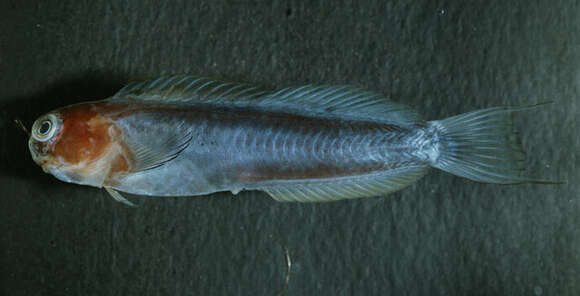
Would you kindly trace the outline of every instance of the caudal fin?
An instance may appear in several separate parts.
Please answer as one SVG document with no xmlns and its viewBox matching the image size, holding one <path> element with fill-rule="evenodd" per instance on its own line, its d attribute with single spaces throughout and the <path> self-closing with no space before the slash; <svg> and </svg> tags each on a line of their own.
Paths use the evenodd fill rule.
<svg viewBox="0 0 580 296">
<path fill-rule="evenodd" d="M 558 183 L 548 181 L 531 179 L 522 175 L 525 169 L 524 162 L 525 155 L 517 133 L 514 129 L 511 116 L 513 112 L 530 109 L 544 104 L 519 107 L 498 107 L 479 110 L 451 117 L 429 123 L 438 131 L 439 141 L 439 156 L 431 165 L 449 173 L 480 182 L 503 184 L 530 183 Z"/>
</svg>

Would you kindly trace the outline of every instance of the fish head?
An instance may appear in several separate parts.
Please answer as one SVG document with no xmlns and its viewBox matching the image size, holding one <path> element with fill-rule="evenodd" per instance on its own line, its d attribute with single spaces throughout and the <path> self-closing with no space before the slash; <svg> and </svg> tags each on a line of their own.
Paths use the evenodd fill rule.
<svg viewBox="0 0 580 296">
<path fill-rule="evenodd" d="M 119 149 L 111 149 L 114 145 L 118 131 L 112 121 L 98 112 L 98 106 L 89 102 L 65 107 L 52 111 L 38 118 L 33 125 L 29 142 L 29 147 L 33 160 L 46 172 L 63 181 L 73 183 L 102 187 L 113 167 L 123 166 L 123 158 L 119 159 Z"/>
</svg>

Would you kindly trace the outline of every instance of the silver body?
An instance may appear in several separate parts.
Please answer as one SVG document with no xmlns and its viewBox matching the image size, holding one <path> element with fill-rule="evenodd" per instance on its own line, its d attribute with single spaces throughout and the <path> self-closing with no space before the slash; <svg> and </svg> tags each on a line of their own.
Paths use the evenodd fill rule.
<svg viewBox="0 0 580 296">
<path fill-rule="evenodd" d="M 178 75 L 131 83 L 109 99 L 64 107 L 40 118 L 35 124 L 29 146 L 34 159 L 45 170 L 63 181 L 105 188 L 116 200 L 131 204 L 116 190 L 141 195 L 168 196 L 195 196 L 221 191 L 262 190 L 278 201 L 318 202 L 385 195 L 412 184 L 432 167 L 479 182 L 510 184 L 528 182 L 551 183 L 522 176 L 524 153 L 511 121 L 511 113 L 536 106 L 510 108 L 498 107 L 479 110 L 427 123 L 411 108 L 388 100 L 379 94 L 348 86 L 327 86 L 307 85 L 272 91 L 251 85 L 227 82 L 205 78 Z"/>
<path fill-rule="evenodd" d="M 231 191 L 235 193 L 241 190 L 265 189 L 281 185 L 300 184 L 333 180 L 337 182 L 409 167 L 429 167 L 429 163 L 438 157 L 437 143 L 433 143 L 433 133 L 428 124 L 405 127 L 350 117 L 324 116 L 306 111 L 299 114 L 282 110 L 270 110 L 263 108 L 209 107 L 202 104 L 176 108 L 150 107 L 118 118 L 115 122 L 130 142 L 139 145 L 162 149 L 167 137 L 183 135 L 192 135 L 186 148 L 174 159 L 158 167 L 124 176 L 113 188 L 121 191 L 142 195 L 169 196 L 183 196 L 200 195 L 220 191 Z"/>
</svg>

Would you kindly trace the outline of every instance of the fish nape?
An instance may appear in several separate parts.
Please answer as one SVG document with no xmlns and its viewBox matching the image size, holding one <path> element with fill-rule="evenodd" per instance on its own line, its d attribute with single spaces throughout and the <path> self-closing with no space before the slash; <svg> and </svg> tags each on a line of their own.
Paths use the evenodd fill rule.
<svg viewBox="0 0 580 296">
<path fill-rule="evenodd" d="M 296 202 L 322 202 L 384 195 L 401 189 L 421 178 L 432 167 L 475 181 L 500 184 L 533 183 L 558 183 L 526 177 L 524 173 L 524 152 L 513 126 L 511 115 L 515 112 L 536 107 L 498 107 L 474 111 L 440 120 L 426 121 L 408 106 L 390 101 L 380 94 L 349 86 L 309 85 L 270 90 L 257 86 L 184 75 L 131 83 L 108 99 L 63 107 L 40 117 L 32 126 L 29 146 L 34 162 L 62 181 L 104 188 L 115 200 L 135 206 L 118 192 L 149 196 L 196 196 L 225 191 L 257 190 L 265 192 L 277 201 Z"/>
</svg>

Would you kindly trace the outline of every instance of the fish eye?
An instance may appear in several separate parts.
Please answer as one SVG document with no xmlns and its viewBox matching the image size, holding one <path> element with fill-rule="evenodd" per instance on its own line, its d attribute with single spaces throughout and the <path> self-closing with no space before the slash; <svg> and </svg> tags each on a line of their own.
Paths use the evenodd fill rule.
<svg viewBox="0 0 580 296">
<path fill-rule="evenodd" d="M 37 120 L 34 124 L 32 130 L 32 136 L 35 140 L 43 142 L 48 140 L 55 134 L 57 127 L 58 122 L 56 116 L 52 114 L 49 114 Z"/>
<path fill-rule="evenodd" d="M 48 134 L 52 125 L 51 121 L 47 120 L 44 120 L 41 124 L 38 131 L 39 131 L 39 134 L 44 135 Z"/>
</svg>

